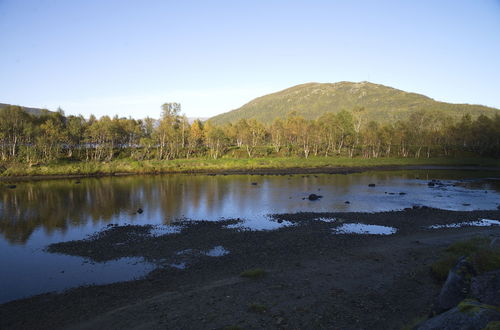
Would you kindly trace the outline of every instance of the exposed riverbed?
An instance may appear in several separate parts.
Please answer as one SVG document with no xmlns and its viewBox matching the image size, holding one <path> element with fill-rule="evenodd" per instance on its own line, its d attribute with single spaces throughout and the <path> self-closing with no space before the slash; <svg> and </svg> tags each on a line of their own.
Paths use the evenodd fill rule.
<svg viewBox="0 0 500 330">
<path fill-rule="evenodd" d="M 382 229 L 381 233 L 394 234 L 409 227 L 404 223 L 363 221 L 363 216 L 344 219 L 345 212 L 382 212 L 422 206 L 458 211 L 496 210 L 500 201 L 500 184 L 498 172 L 427 170 L 381 171 L 347 174 L 263 175 L 174 175 L 94 178 L 18 183 L 14 190 L 4 185 L 0 187 L 0 259 L 3 266 L 0 270 L 0 303 L 44 292 L 57 291 L 81 285 L 110 283 L 143 277 L 153 270 L 168 267 L 182 269 L 202 258 L 214 263 L 219 256 L 210 256 L 224 250 L 223 256 L 235 254 L 231 248 L 216 240 L 198 248 L 183 243 L 172 247 L 172 253 L 190 251 L 161 259 L 142 253 L 119 253 L 110 258 L 100 258 L 93 253 L 50 253 L 45 250 L 49 244 L 83 239 L 99 231 L 123 228 L 127 225 L 151 225 L 145 237 L 179 236 L 182 231 L 189 232 L 192 222 L 196 220 L 216 221 L 220 231 L 230 233 L 245 231 L 287 229 L 300 231 L 296 216 L 271 216 L 301 212 L 314 212 L 331 235 L 355 232 L 366 234 L 375 229 Z M 445 224 L 433 219 L 413 219 L 415 227 L 457 223 L 465 221 L 479 221 L 482 214 L 472 212 L 470 217 L 445 220 Z M 116 249 L 126 250 L 130 242 L 116 242 Z M 323 197 L 311 202 L 307 197 L 313 193 Z"/>
</svg>

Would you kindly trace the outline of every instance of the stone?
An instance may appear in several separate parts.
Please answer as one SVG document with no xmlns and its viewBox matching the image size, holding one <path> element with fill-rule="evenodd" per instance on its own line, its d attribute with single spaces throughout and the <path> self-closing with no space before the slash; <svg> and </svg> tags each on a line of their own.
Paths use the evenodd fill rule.
<svg viewBox="0 0 500 330">
<path fill-rule="evenodd" d="M 446 312 L 429 319 L 416 326 L 415 329 L 420 330 L 432 330 L 436 329 L 443 330 L 468 329 L 482 329 L 492 322 L 500 321 L 500 308 L 484 304 L 471 300 L 464 300 L 457 306 Z"/>
<path fill-rule="evenodd" d="M 500 270 L 497 270 L 489 272 L 477 276 L 472 279 L 471 284 L 471 295 L 482 303 L 490 305 L 500 306 Z"/>
<path fill-rule="evenodd" d="M 317 200 L 323 197 L 321 195 L 311 194 L 308 196 L 308 199 L 312 201 Z"/>
<path fill-rule="evenodd" d="M 470 290 L 471 279 L 476 275 L 475 271 L 472 265 L 468 262 L 466 257 L 461 257 L 455 267 L 449 271 L 447 279 L 442 288 L 433 309 L 434 314 L 439 314 L 455 306 L 466 297 Z"/>
</svg>

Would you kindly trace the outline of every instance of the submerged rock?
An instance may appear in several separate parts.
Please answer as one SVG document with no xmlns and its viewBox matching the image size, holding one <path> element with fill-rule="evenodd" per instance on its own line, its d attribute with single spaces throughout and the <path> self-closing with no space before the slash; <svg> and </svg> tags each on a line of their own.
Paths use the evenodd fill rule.
<svg viewBox="0 0 500 330">
<path fill-rule="evenodd" d="M 374 187 L 377 185 L 373 183 L 371 183 L 367 185 L 369 186 L 367 187 Z"/>
<path fill-rule="evenodd" d="M 500 321 L 500 308 L 480 303 L 473 300 L 464 300 L 459 305 L 444 313 L 425 321 L 416 327 L 417 330 L 427 330 L 436 329 L 444 330 L 467 329 L 483 329 L 491 322 Z"/>
<path fill-rule="evenodd" d="M 446 281 L 441 290 L 433 309 L 434 314 L 438 314 L 455 306 L 466 297 L 470 290 L 471 280 L 475 273 L 473 266 L 469 263 L 465 257 L 461 257 L 455 267 L 450 270 Z"/>
<path fill-rule="evenodd" d="M 471 284 L 471 294 L 482 303 L 490 305 L 500 306 L 500 270 L 497 270 L 489 272 L 480 275 L 473 278 Z"/>
<path fill-rule="evenodd" d="M 308 199 L 312 201 L 317 200 L 323 197 L 324 196 L 314 194 L 310 194 L 308 197 Z"/>
</svg>

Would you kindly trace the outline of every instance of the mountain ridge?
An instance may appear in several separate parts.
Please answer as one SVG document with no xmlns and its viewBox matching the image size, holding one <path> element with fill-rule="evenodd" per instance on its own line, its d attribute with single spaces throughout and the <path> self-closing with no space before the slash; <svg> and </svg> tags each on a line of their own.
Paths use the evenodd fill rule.
<svg viewBox="0 0 500 330">
<path fill-rule="evenodd" d="M 327 112 L 338 112 L 342 110 L 352 110 L 358 108 L 365 108 L 368 120 L 388 121 L 407 118 L 413 111 L 425 110 L 443 112 L 453 117 L 459 117 L 466 113 L 470 113 L 474 117 L 482 114 L 493 115 L 498 109 L 481 105 L 471 104 L 457 104 L 438 101 L 421 94 L 408 92 L 391 87 L 366 81 L 358 82 L 341 81 L 336 83 L 323 83 L 311 82 L 297 85 L 272 93 L 258 97 L 248 102 L 239 108 L 213 117 L 208 120 L 215 124 L 223 124 L 241 119 L 248 119 L 252 118 L 265 122 L 271 121 L 278 117 L 283 118 L 293 111 L 307 119 L 315 119 Z"/>
<path fill-rule="evenodd" d="M 13 105 L 4 103 L 0 103 L 0 109 L 5 108 L 12 106 L 18 106 L 20 107 L 27 112 L 33 115 L 38 116 L 45 112 L 51 113 L 54 112 L 47 109 L 37 108 L 21 106 L 17 105 Z"/>
</svg>

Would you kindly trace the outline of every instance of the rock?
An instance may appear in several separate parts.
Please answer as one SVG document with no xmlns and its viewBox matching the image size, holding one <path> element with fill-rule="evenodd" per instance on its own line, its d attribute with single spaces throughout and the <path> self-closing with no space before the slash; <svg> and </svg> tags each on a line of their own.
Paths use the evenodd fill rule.
<svg viewBox="0 0 500 330">
<path fill-rule="evenodd" d="M 321 195 L 311 194 L 308 196 L 308 199 L 312 201 L 317 200 L 323 197 Z"/>
<path fill-rule="evenodd" d="M 345 204 L 350 204 L 350 201 L 345 201 Z"/>
<path fill-rule="evenodd" d="M 142 214 L 143 212 L 143 211 L 140 207 L 137 211 L 138 214 Z"/>
<path fill-rule="evenodd" d="M 469 206 L 472 204 L 466 203 L 461 204 L 464 206 Z"/>
<path fill-rule="evenodd" d="M 500 210 L 500 205 L 499 206 L 498 204 L 497 209 Z"/>
<path fill-rule="evenodd" d="M 489 272 L 480 275 L 473 278 L 471 282 L 471 295 L 482 303 L 492 305 L 500 306 L 500 270 L 497 270 Z"/>
<path fill-rule="evenodd" d="M 255 182 L 252 182 L 251 185 L 257 185 L 259 183 Z"/>
<path fill-rule="evenodd" d="M 400 192 L 399 195 L 406 195 L 406 193 L 404 192 Z"/>
<path fill-rule="evenodd" d="M 367 187 L 373 187 L 377 186 L 373 183 L 371 183 L 367 185 L 369 186 Z"/>
<path fill-rule="evenodd" d="M 7 188 L 11 189 L 15 189 L 17 186 L 12 184 L 11 185 L 7 185 Z"/>
<path fill-rule="evenodd" d="M 472 265 L 468 262 L 466 257 L 461 257 L 455 267 L 449 271 L 447 279 L 442 288 L 433 309 L 433 314 L 439 314 L 455 306 L 466 297 L 470 290 L 471 279 L 476 274 Z"/>
<path fill-rule="evenodd" d="M 500 321 L 500 308 L 484 304 L 471 300 L 464 300 L 459 305 L 444 313 L 436 316 L 418 325 L 415 329 L 420 330 L 428 330 L 435 329 L 444 330 L 467 329 L 483 329 L 491 322 Z"/>
<path fill-rule="evenodd" d="M 433 182 L 428 182 L 427 186 L 428 185 L 430 187 L 434 187 L 435 185 L 435 183 Z"/>
</svg>

